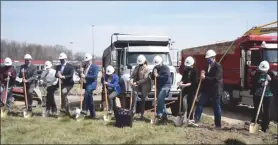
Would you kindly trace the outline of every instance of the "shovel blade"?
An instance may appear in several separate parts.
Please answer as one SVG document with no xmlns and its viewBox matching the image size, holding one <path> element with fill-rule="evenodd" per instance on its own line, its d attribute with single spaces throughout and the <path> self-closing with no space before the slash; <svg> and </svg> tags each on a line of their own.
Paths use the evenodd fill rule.
<svg viewBox="0 0 278 145">
<path fill-rule="evenodd" d="M 249 133 L 253 134 L 257 132 L 259 128 L 259 124 L 255 123 L 251 123 L 249 127 Z"/>
<path fill-rule="evenodd" d="M 104 115 L 103 117 L 104 121 L 110 121 L 111 119 L 109 115 Z"/>
<path fill-rule="evenodd" d="M 7 111 L 1 109 L 1 118 L 5 118 L 7 115 Z"/>
<path fill-rule="evenodd" d="M 23 112 L 23 117 L 26 118 L 30 118 L 31 117 L 31 113 L 29 113 L 26 111 Z"/>
<path fill-rule="evenodd" d="M 181 127 L 183 125 L 184 117 L 182 116 L 178 116 L 175 121 L 174 124 L 176 127 Z"/>
</svg>

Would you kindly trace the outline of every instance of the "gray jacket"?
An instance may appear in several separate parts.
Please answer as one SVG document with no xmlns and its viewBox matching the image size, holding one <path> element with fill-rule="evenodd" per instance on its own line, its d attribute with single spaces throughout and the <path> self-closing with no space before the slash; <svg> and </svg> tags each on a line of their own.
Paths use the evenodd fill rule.
<svg viewBox="0 0 278 145">
<path fill-rule="evenodd" d="M 145 95 L 149 95 L 148 94 L 151 90 L 152 84 L 149 74 L 150 73 L 148 67 L 146 66 L 139 67 L 139 65 L 137 65 L 134 70 L 131 76 L 131 80 L 132 78 L 133 82 L 136 82 L 138 86 L 136 88 L 135 86 L 135 91 L 140 92 Z"/>
</svg>

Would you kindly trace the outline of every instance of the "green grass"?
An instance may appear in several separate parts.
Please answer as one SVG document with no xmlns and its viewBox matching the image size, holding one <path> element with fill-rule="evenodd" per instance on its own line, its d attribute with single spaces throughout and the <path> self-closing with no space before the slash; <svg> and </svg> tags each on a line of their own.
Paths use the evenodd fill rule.
<svg viewBox="0 0 278 145">
<path fill-rule="evenodd" d="M 103 112 L 97 112 L 98 119 L 94 120 L 84 120 L 80 122 L 71 119 L 59 120 L 52 118 L 43 118 L 39 116 L 35 116 L 29 119 L 25 119 L 21 117 L 15 117 L 9 116 L 1 121 L 1 143 L 6 144 L 31 143 L 36 144 L 52 143 L 59 144 L 90 144 L 104 143 L 109 144 L 115 143 L 120 144 L 144 144 L 148 143 L 159 144 L 173 143 L 178 144 L 209 144 L 211 143 L 224 144 L 226 140 L 233 139 L 243 140 L 243 142 L 252 143 L 273 143 L 277 141 L 271 139 L 270 134 L 266 135 L 262 135 L 258 134 L 249 136 L 247 131 L 216 131 L 209 128 L 213 128 L 213 120 L 208 117 L 202 117 L 202 122 L 205 122 L 206 127 L 202 128 L 184 127 L 174 127 L 172 121 L 159 125 L 152 125 L 148 122 L 140 121 L 135 120 L 132 128 L 128 127 L 124 128 L 117 128 L 113 126 L 114 120 L 109 123 L 103 121 L 102 118 Z M 147 114 L 149 119 L 151 114 Z M 138 116 L 134 117 L 138 119 Z"/>
</svg>

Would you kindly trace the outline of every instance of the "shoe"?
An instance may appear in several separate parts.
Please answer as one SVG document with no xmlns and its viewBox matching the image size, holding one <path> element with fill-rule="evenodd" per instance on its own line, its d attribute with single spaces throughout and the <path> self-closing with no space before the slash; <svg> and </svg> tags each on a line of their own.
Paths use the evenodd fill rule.
<svg viewBox="0 0 278 145">
<path fill-rule="evenodd" d="M 218 131 L 222 129 L 221 126 L 216 126 L 214 129 Z"/>
<path fill-rule="evenodd" d="M 194 120 L 189 120 L 189 124 L 193 126 L 198 127 L 199 126 L 199 122 L 198 122 Z"/>
<path fill-rule="evenodd" d="M 107 113 L 110 115 L 114 114 L 113 113 L 113 111 L 111 110 Z"/>
</svg>

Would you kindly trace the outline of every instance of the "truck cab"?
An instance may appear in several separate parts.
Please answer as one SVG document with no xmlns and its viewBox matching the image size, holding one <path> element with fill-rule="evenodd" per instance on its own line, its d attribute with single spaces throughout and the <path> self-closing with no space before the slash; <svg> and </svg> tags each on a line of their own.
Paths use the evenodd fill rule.
<svg viewBox="0 0 278 145">
<path fill-rule="evenodd" d="M 177 89 L 177 84 L 176 86 L 178 80 L 176 80 L 177 74 L 176 70 L 172 63 L 172 60 L 170 55 L 171 45 L 171 41 L 170 37 L 164 36 L 150 36 L 140 35 L 120 34 L 116 33 L 111 36 L 111 45 L 104 51 L 103 56 L 103 68 L 105 68 L 109 65 L 112 65 L 115 69 L 115 73 L 119 75 L 120 79 L 120 83 L 122 91 L 121 92 L 121 98 L 122 106 L 129 106 L 129 102 L 127 98 L 130 98 L 131 88 L 129 84 L 130 76 L 134 69 L 137 64 L 137 57 L 141 54 L 145 56 L 147 61 L 150 72 L 152 72 L 154 66 L 153 63 L 153 59 L 156 55 L 160 55 L 163 59 L 163 64 L 166 64 L 169 68 L 171 72 L 172 84 L 171 90 L 169 94 L 165 99 L 167 103 L 172 102 L 171 106 L 170 104 L 171 109 L 173 108 L 172 112 L 178 113 L 175 108 L 175 104 L 179 93 Z M 152 104 L 154 99 L 154 85 L 152 90 L 146 98 L 146 105 L 145 109 L 153 108 Z M 141 97 L 139 92 L 139 94 L 137 109 L 140 105 Z M 104 102 L 104 97 L 102 99 Z"/>
</svg>

